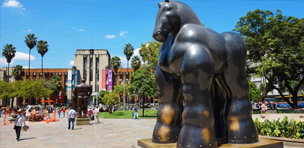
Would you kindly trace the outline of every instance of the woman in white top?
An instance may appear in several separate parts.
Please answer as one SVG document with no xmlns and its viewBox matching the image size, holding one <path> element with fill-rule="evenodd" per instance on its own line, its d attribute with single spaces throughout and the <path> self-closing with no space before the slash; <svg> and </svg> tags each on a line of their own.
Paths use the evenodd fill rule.
<svg viewBox="0 0 304 148">
<path fill-rule="evenodd" d="M 18 115 L 17 115 L 15 123 L 15 127 L 16 137 L 17 135 L 16 140 L 19 141 L 21 129 L 22 128 L 22 124 L 24 124 L 24 126 L 26 125 L 25 122 L 25 118 L 23 114 L 22 115 L 22 111 L 20 108 L 17 112 Z"/>
</svg>

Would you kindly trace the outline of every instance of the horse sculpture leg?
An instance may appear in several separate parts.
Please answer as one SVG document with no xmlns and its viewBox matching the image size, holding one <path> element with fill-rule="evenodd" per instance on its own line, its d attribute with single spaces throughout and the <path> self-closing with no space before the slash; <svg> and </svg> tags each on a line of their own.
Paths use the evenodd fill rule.
<svg viewBox="0 0 304 148">
<path fill-rule="evenodd" d="M 157 67 L 156 72 L 156 78 L 159 100 L 160 100 L 160 104 L 157 115 L 157 122 L 154 129 L 152 139 L 153 142 L 158 143 L 172 143 L 176 142 L 180 132 L 181 128 L 181 114 L 182 110 L 181 99 L 182 98 L 181 93 L 181 86 L 179 81 L 173 78 L 167 73 L 163 72 L 159 67 Z"/>
<path fill-rule="evenodd" d="M 212 84 L 214 71 L 214 63 L 211 55 L 209 51 L 203 46 L 199 44 L 192 44 L 190 48 L 185 55 L 181 67 L 181 79 L 183 87 L 184 100 L 183 104 L 184 106 L 184 110 L 182 116 L 183 121 L 183 125 L 177 144 L 177 148 L 184 147 L 182 148 L 193 147 L 197 148 L 202 147 L 208 147 L 215 148 L 217 147 L 215 134 L 214 129 L 214 116 L 212 106 L 212 98 L 210 92 L 210 88 Z"/>
<path fill-rule="evenodd" d="M 240 36 L 232 33 L 225 33 L 224 36 L 226 39 L 226 44 L 228 48 L 229 52 L 228 66 L 224 74 L 225 79 L 227 82 L 226 84 L 231 92 L 231 96 L 230 105 L 227 119 L 228 133 L 228 141 L 232 143 L 251 143 L 258 142 L 258 139 L 256 129 L 252 119 L 252 107 L 249 98 L 249 85 L 245 75 L 245 66 L 246 48 Z"/>
</svg>

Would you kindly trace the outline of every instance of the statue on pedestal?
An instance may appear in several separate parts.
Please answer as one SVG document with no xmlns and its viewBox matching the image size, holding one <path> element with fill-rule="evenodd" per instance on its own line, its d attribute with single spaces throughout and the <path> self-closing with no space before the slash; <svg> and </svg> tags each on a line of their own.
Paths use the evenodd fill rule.
<svg viewBox="0 0 304 148">
<path fill-rule="evenodd" d="M 249 98 L 249 87 L 245 72 L 246 57 L 247 51 L 246 46 L 240 35 L 230 32 L 218 33 L 208 28 L 204 27 L 192 9 L 183 3 L 174 1 L 165 0 L 164 2 L 159 3 L 159 9 L 157 14 L 153 37 L 156 41 L 163 42 L 159 50 L 158 63 L 156 70 L 156 81 L 160 103 L 157 115 L 157 122 L 154 128 L 152 137 L 152 141 L 156 143 L 173 143 L 177 142 L 177 147 L 209 147 L 216 148 L 219 143 L 253 143 L 258 142 L 258 137 L 255 126 L 252 119 L 252 107 Z"/>
<path fill-rule="evenodd" d="M 85 116 L 87 116 L 87 114 L 88 98 L 91 96 L 92 92 L 92 86 L 85 84 L 85 80 L 83 79 L 81 84 L 75 86 L 74 90 L 73 88 L 72 97 L 74 98 L 73 101 L 73 107 L 76 111 L 77 108 L 78 117 Z"/>
</svg>

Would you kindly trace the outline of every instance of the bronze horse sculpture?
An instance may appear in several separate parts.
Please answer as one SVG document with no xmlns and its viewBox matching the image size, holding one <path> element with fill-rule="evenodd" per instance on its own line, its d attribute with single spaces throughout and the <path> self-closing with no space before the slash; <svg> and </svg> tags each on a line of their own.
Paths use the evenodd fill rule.
<svg viewBox="0 0 304 148">
<path fill-rule="evenodd" d="M 218 33 L 210 29 L 203 27 L 197 16 L 190 7 L 180 2 L 166 0 L 160 3 L 153 34 L 154 39 L 163 43 L 159 50 L 158 65 L 156 69 L 156 76 L 158 95 L 160 104 L 157 115 L 157 122 L 154 128 L 152 137 L 152 141 L 156 143 L 173 143 L 177 142 L 177 147 L 218 147 L 218 143 L 251 143 L 258 142 L 258 136 L 252 118 L 252 107 L 249 98 L 249 86 L 245 74 L 246 52 L 246 46 L 240 35 L 230 32 Z"/>
</svg>

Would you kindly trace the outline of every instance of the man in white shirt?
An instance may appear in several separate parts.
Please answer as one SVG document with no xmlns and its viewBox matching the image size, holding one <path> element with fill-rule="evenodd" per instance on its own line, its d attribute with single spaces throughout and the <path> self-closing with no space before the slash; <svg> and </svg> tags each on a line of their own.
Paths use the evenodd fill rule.
<svg viewBox="0 0 304 148">
<path fill-rule="evenodd" d="M 76 112 L 73 108 L 69 110 L 71 111 L 68 112 L 68 129 L 70 129 L 70 124 L 72 121 L 72 130 L 74 130 L 74 125 Z"/>
<path fill-rule="evenodd" d="M 95 123 L 97 122 L 101 122 L 99 120 L 99 116 L 98 115 L 99 111 L 98 107 L 96 107 L 93 112 L 94 116 Z"/>
<path fill-rule="evenodd" d="M 26 126 L 25 121 L 24 115 L 22 115 L 22 109 L 19 109 L 17 112 L 18 115 L 17 115 L 15 123 L 15 127 L 14 127 L 16 134 L 16 140 L 19 141 L 20 135 L 22 125 L 23 123 L 25 127 Z"/>
</svg>

